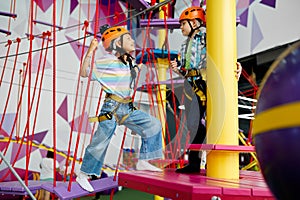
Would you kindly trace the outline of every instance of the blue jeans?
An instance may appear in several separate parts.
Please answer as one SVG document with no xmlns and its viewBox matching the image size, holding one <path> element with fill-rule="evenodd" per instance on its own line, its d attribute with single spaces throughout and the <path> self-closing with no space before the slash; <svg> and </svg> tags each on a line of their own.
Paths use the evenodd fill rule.
<svg viewBox="0 0 300 200">
<path fill-rule="evenodd" d="M 108 146 L 118 124 L 119 125 L 124 125 L 133 131 L 141 136 L 141 144 L 139 156 L 139 159 L 146 160 L 162 158 L 162 127 L 160 121 L 156 118 L 147 113 L 140 110 L 133 110 L 129 104 L 120 104 L 116 110 L 115 114 L 112 119 L 99 122 L 98 127 L 96 131 L 93 136 L 91 143 L 86 148 L 83 160 L 81 167 L 81 171 L 89 175 L 93 175 L 100 176 L 101 171 Z M 110 99 L 106 99 L 102 107 L 100 115 L 114 110 L 118 105 L 119 103 L 115 101 Z M 121 124 L 117 123 L 122 119 L 124 120 Z"/>
</svg>

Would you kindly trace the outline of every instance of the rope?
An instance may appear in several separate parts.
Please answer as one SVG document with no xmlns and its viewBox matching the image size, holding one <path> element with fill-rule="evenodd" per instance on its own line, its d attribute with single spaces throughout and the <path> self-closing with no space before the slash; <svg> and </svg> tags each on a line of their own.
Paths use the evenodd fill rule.
<svg viewBox="0 0 300 200">
<path fill-rule="evenodd" d="M 9 46 L 8 47 L 6 55 L 6 59 L 5 59 L 1 75 L 0 82 L 0 88 L 1 86 L 4 74 L 6 67 L 8 57 L 7 57 L 9 53 L 12 42 L 11 40 L 8 40 L 6 45 L 5 46 L 5 47 Z"/>
<path fill-rule="evenodd" d="M 53 141 L 54 157 L 54 161 L 56 161 L 56 132 L 57 134 L 56 127 L 56 31 L 53 31 L 53 47 L 54 45 L 53 52 Z M 53 0 L 53 30 L 55 30 L 56 24 L 56 0 Z M 54 177 L 53 181 L 53 185 L 55 188 L 56 184 L 56 162 L 53 162 Z"/>
<path fill-rule="evenodd" d="M 74 154 L 73 156 L 75 160 L 76 160 L 78 148 L 77 148 L 79 144 L 80 137 L 83 120 L 84 113 L 86 105 L 87 97 L 88 97 L 88 93 L 90 85 L 90 81 L 93 69 L 93 65 L 91 66 L 91 70 L 90 72 L 87 86 L 86 91 L 84 102 L 81 115 L 81 120 L 80 118 L 79 124 L 76 143 L 75 148 Z M 82 50 L 82 54 L 80 64 L 81 64 L 80 67 L 81 69 L 83 57 L 84 55 L 84 53 L 85 39 L 84 42 Z M 71 175 L 70 173 L 71 178 L 74 172 L 75 164 L 75 162 L 72 162 Z M 85 36 L 87 33 L 88 23 L 86 23 L 84 27 Z M 71 187 L 72 179 L 70 179 L 68 187 L 68 191 L 72 190 L 71 189 Z M 79 71 L 79 75 L 80 77 L 80 73 Z M 94 55 L 93 56 L 94 58 Z M 93 61 L 92 62 L 93 64 Z M 75 113 L 75 110 L 74 111 Z"/>
</svg>

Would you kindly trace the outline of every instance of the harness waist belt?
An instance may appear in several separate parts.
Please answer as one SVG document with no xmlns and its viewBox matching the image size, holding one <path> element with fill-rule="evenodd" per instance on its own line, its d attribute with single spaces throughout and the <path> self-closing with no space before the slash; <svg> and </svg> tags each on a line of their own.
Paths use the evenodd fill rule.
<svg viewBox="0 0 300 200">
<path fill-rule="evenodd" d="M 118 95 L 113 94 L 109 94 L 107 93 L 105 97 L 105 98 L 109 98 L 117 102 L 122 103 L 126 103 L 124 104 L 132 102 L 132 98 L 131 97 L 127 98 L 123 98 L 118 96 Z"/>
</svg>

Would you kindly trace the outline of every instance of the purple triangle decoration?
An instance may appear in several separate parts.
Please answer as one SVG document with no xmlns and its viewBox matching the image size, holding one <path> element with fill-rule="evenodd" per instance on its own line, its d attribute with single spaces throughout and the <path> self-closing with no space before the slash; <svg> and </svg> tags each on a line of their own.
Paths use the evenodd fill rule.
<svg viewBox="0 0 300 200">
<path fill-rule="evenodd" d="M 248 21 L 248 9 L 247 9 L 239 16 L 240 18 L 240 25 L 242 25 L 246 27 L 247 27 Z"/>
<path fill-rule="evenodd" d="M 3 129 L 3 131 L 10 134 L 12 130 L 14 122 L 16 115 L 16 113 L 7 113 L 7 115 L 6 113 L 4 117 L 1 113 L 0 117 L 1 121 L 3 116 L 4 118 L 3 123 L 1 129 Z M 15 128 L 14 131 L 15 133 Z M 1 131 L 2 133 L 2 130 Z"/>
<path fill-rule="evenodd" d="M 74 40 L 70 37 L 66 36 L 67 40 L 69 41 L 72 48 L 76 55 L 79 60 L 81 59 L 82 51 L 82 45 L 79 44 L 78 41 L 70 42 L 70 41 Z M 85 47 L 84 52 L 87 50 Z"/>
<path fill-rule="evenodd" d="M 36 3 L 40 8 L 43 12 L 46 12 L 49 7 L 53 4 L 53 0 L 34 0 Z"/>
<path fill-rule="evenodd" d="M 26 145 L 24 145 L 24 142 L 21 147 L 19 146 L 22 144 L 18 143 L 13 143 L 11 155 L 11 163 L 13 163 L 16 158 L 17 157 L 17 160 L 16 161 L 20 159 L 21 159 L 26 156 Z M 20 150 L 18 157 L 17 156 L 17 154 L 19 150 L 20 147 Z"/>
<path fill-rule="evenodd" d="M 78 0 L 71 0 L 70 3 L 71 4 L 70 7 L 70 14 L 74 11 L 78 4 Z"/>
<path fill-rule="evenodd" d="M 81 133 L 86 133 L 90 134 L 91 132 L 91 126 L 88 120 L 88 116 L 86 112 L 85 112 L 83 116 L 83 119 L 79 116 L 78 117 L 74 119 L 74 125 L 73 130 L 79 132 L 80 119 L 81 120 L 83 120 L 82 122 L 82 126 L 80 132 Z M 70 124 L 71 127 L 72 125 L 72 121 L 68 124 Z"/>
<path fill-rule="evenodd" d="M 274 8 L 276 7 L 276 0 L 261 0 L 260 3 L 271 7 Z"/>
<path fill-rule="evenodd" d="M 252 28 L 251 39 L 251 52 L 253 52 L 253 51 L 263 38 L 263 35 L 259 25 L 256 17 L 254 13 L 253 18 Z"/>
<path fill-rule="evenodd" d="M 34 141 L 38 143 L 38 144 L 42 144 L 42 142 L 44 139 L 48 131 L 49 130 L 45 131 L 44 131 L 34 134 Z"/>
<path fill-rule="evenodd" d="M 57 112 L 64 120 L 68 121 L 68 108 L 67 99 L 67 95 L 64 99 Z"/>
</svg>

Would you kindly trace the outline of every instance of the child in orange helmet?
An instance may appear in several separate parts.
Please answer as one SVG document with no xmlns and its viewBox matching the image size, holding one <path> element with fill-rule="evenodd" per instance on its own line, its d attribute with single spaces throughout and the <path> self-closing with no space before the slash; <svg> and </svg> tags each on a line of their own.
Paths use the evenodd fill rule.
<svg viewBox="0 0 300 200">
<path fill-rule="evenodd" d="M 152 165 L 147 161 L 162 158 L 162 129 L 161 122 L 156 118 L 134 107 L 132 102 L 131 95 L 135 82 L 135 78 L 138 67 L 135 63 L 131 54 L 135 49 L 135 43 L 130 34 L 125 28 L 119 26 L 115 27 L 106 27 L 102 28 L 102 42 L 104 49 L 110 53 L 103 58 L 95 61 L 95 66 L 92 72 L 92 80 L 99 82 L 106 94 L 106 96 L 99 115 L 96 119 L 99 123 L 96 131 L 93 136 L 91 143 L 86 148 L 81 167 L 81 171 L 76 180 L 82 188 L 92 193 L 94 190 L 88 180 L 90 175 L 94 175 L 99 177 L 109 143 L 116 129 L 117 125 L 124 125 L 141 136 L 141 144 L 138 161 L 136 165 L 136 170 L 161 171 L 161 169 Z M 93 52 L 97 49 L 98 45 L 97 39 L 93 39 L 87 52 L 80 73 L 83 78 L 89 76 L 90 70 L 90 59 Z"/>
<path fill-rule="evenodd" d="M 205 16 L 205 12 L 202 7 L 194 6 L 186 9 L 181 13 L 179 20 L 180 22 L 180 28 L 182 32 L 182 35 L 187 37 L 187 41 L 183 43 L 180 51 L 181 53 L 181 59 L 180 64 L 175 59 L 169 63 L 173 71 L 181 75 L 185 78 L 184 87 L 185 101 L 184 99 L 185 110 L 187 118 L 187 126 L 192 139 L 193 137 L 192 144 L 200 144 L 204 142 L 206 137 L 206 128 L 205 124 L 201 122 L 204 117 L 206 110 L 206 32 L 205 25 L 206 21 Z M 189 163 L 182 168 L 176 170 L 177 173 L 196 173 L 200 172 L 201 157 L 199 151 L 190 151 L 188 158 Z M 237 63 L 236 77 L 239 79 L 242 69 L 240 63 Z"/>
</svg>

